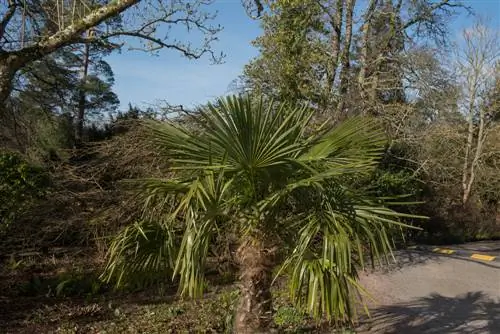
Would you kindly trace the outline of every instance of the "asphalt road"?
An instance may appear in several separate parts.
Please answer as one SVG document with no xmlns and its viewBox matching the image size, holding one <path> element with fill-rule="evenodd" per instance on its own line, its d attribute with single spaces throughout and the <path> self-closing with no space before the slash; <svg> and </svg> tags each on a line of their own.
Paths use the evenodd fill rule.
<svg viewBox="0 0 500 334">
<path fill-rule="evenodd" d="M 361 275 L 361 281 L 376 301 L 367 302 L 371 311 L 371 318 L 362 317 L 357 333 L 392 334 L 401 333 L 405 334 L 432 333 L 500 334 L 500 260 L 498 256 L 495 261 L 486 261 L 476 260 L 464 255 L 468 252 L 500 256 L 500 242 L 482 242 L 455 246 L 449 246 L 445 248 L 457 250 L 460 255 L 437 254 L 430 251 L 409 250 L 396 253 L 397 263 L 390 268 L 375 272 L 366 272 Z"/>
</svg>

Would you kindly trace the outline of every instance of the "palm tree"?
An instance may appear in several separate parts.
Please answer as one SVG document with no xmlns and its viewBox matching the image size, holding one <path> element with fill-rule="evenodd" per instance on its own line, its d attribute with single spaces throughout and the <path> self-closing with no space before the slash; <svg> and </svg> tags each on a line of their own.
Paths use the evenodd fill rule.
<svg viewBox="0 0 500 334">
<path fill-rule="evenodd" d="M 139 189 L 145 203 L 145 223 L 130 226 L 116 238 L 111 246 L 106 278 L 121 281 L 128 274 L 152 269 L 158 271 L 170 267 L 179 280 L 180 294 L 192 297 L 200 296 L 204 282 L 204 267 L 210 245 L 219 234 L 237 234 L 239 242 L 236 258 L 240 268 L 240 301 L 234 324 L 236 333 L 257 333 L 269 331 L 272 307 L 270 288 L 273 280 L 273 270 L 281 263 L 280 273 L 288 273 L 291 295 L 295 303 L 316 316 L 338 321 L 350 320 L 353 316 L 353 299 L 362 289 L 356 281 L 358 267 L 362 266 L 365 250 L 376 256 L 390 252 L 391 244 L 388 231 L 394 226 L 402 226 L 398 219 L 401 215 L 385 207 L 380 200 L 371 198 L 364 192 L 349 188 L 352 179 L 360 174 L 371 172 L 384 149 L 384 134 L 373 120 L 356 117 L 334 128 L 327 123 L 312 126 L 313 109 L 297 107 L 244 97 L 233 96 L 221 99 L 200 111 L 188 127 L 174 121 L 149 124 L 155 147 L 170 160 L 172 176 L 164 180 L 140 180 Z M 182 238 L 176 247 L 175 236 L 181 231 Z"/>
</svg>

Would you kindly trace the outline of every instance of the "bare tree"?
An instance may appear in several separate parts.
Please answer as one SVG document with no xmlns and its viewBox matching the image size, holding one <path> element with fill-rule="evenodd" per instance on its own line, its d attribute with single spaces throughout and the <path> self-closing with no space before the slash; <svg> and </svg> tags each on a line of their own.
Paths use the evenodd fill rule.
<svg viewBox="0 0 500 334">
<path fill-rule="evenodd" d="M 404 90 L 402 86 L 404 71 L 402 61 L 409 49 L 419 44 L 419 40 L 425 40 L 425 45 L 432 41 L 437 45 L 445 45 L 448 38 L 447 22 L 457 9 L 471 10 L 459 1 L 447 0 L 436 1 L 432 0 L 369 0 L 363 14 L 358 45 L 359 51 L 357 82 L 361 99 L 367 102 L 363 109 L 365 113 L 378 106 L 378 97 L 384 95 L 391 97 L 390 100 L 401 102 L 404 98 Z"/>
<path fill-rule="evenodd" d="M 210 47 L 221 27 L 209 24 L 215 16 L 204 11 L 204 7 L 211 4 L 213 0 L 72 0 L 65 1 L 53 0 L 2 0 L 0 7 L 0 104 L 7 99 L 12 89 L 12 81 L 18 71 L 31 62 L 39 59 L 65 46 L 79 44 L 97 43 L 117 48 L 128 44 L 131 49 L 154 51 L 164 48 L 177 50 L 188 58 L 198 58 L 209 52 L 215 61 L 219 60 Z M 198 30 L 204 37 L 200 45 L 196 46 L 172 38 L 171 27 L 182 25 L 188 30 Z M 139 45 L 131 44 L 134 40 L 144 42 Z M 92 28 L 93 34 L 84 34 Z"/>
<path fill-rule="evenodd" d="M 476 176 L 491 121 L 486 104 L 486 96 L 495 84 L 495 71 L 500 55 L 500 46 L 499 33 L 490 29 L 485 25 L 479 22 L 472 27 L 463 31 L 463 46 L 457 50 L 456 59 L 456 67 L 462 82 L 462 110 L 467 120 L 468 127 L 463 160 L 462 181 L 462 202 L 464 206 L 469 200 Z"/>
</svg>

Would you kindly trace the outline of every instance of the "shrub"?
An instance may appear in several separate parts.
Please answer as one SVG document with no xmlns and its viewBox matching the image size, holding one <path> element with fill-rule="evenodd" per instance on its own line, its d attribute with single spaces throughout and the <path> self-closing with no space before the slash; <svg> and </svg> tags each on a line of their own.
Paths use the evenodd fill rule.
<svg viewBox="0 0 500 334">
<path fill-rule="evenodd" d="M 43 197 L 48 188 L 48 176 L 44 169 L 30 164 L 18 155 L 13 153 L 0 151 L 0 229 L 3 229 L 17 217 L 21 213 L 25 211 L 37 199 Z"/>
</svg>

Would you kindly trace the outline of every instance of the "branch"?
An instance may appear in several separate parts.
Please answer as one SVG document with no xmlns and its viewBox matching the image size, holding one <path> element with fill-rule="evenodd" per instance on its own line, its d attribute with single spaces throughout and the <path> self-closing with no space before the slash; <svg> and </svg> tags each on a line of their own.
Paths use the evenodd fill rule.
<svg viewBox="0 0 500 334">
<path fill-rule="evenodd" d="M 2 19 L 0 25 L 0 39 L 3 38 L 7 26 L 14 15 L 17 8 L 17 5 L 15 4 L 13 0 L 9 0 L 8 10 L 7 10 Z"/>
<path fill-rule="evenodd" d="M 429 17 L 435 10 L 440 9 L 444 7 L 459 7 L 469 9 L 469 7 L 467 7 L 459 3 L 449 3 L 449 0 L 443 0 L 440 2 L 436 3 L 432 5 L 427 9 L 423 10 L 420 14 L 418 14 L 413 18 L 404 24 L 402 29 L 405 30 L 413 25 L 423 21 L 427 20 Z"/>
<path fill-rule="evenodd" d="M 241 2 L 248 16 L 253 19 L 257 19 L 261 17 L 262 12 L 264 12 L 264 5 L 266 2 L 266 0 L 241 0 Z M 256 11 L 256 16 L 252 13 Z"/>
<path fill-rule="evenodd" d="M 101 7 L 95 10 L 77 22 L 59 31 L 38 43 L 32 46 L 16 52 L 20 56 L 25 58 L 26 62 L 39 58 L 54 51 L 63 46 L 70 44 L 79 39 L 82 33 L 87 30 L 98 25 L 106 20 L 119 14 L 131 7 L 139 3 L 142 0 L 117 0 L 109 4 Z"/>
<path fill-rule="evenodd" d="M 372 18 L 375 12 L 376 7 L 378 3 L 378 0 L 371 0 L 366 11 L 364 15 L 364 24 L 370 24 Z"/>
<path fill-rule="evenodd" d="M 203 24 L 206 20 L 215 19 L 215 15 L 210 15 L 206 14 L 200 17 L 193 17 L 188 14 L 184 17 L 173 19 L 167 19 L 181 11 L 178 9 L 162 14 L 162 17 L 148 22 L 134 31 L 144 33 L 148 27 L 153 29 L 153 30 L 157 29 L 153 26 L 159 23 L 163 23 L 173 25 L 180 23 L 184 23 L 187 27 L 188 31 L 190 30 L 190 24 L 194 25 L 201 31 L 205 33 L 209 33 L 214 34 L 221 30 L 220 26 L 215 28 L 216 27 L 210 27 Z"/>
<path fill-rule="evenodd" d="M 184 47 L 178 44 L 167 43 L 158 38 L 153 37 L 139 32 L 130 32 L 123 31 L 107 34 L 101 38 L 107 38 L 123 36 L 135 37 L 155 43 L 158 46 L 146 49 L 136 48 L 130 48 L 130 50 L 139 50 L 151 52 L 152 51 L 156 51 L 163 48 L 174 49 L 180 52 L 185 56 L 190 59 L 198 59 L 206 53 L 208 52 L 212 54 L 212 57 L 215 61 L 217 58 L 209 48 L 203 48 L 197 52 L 192 50 L 188 47 Z"/>
</svg>

